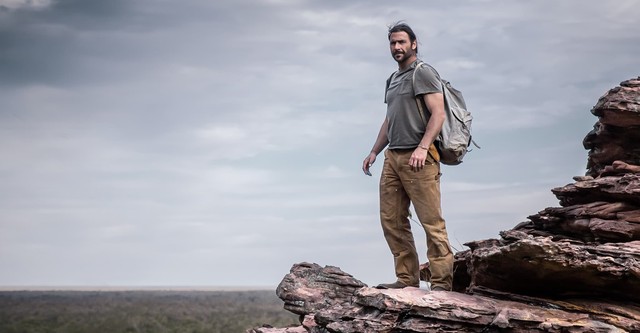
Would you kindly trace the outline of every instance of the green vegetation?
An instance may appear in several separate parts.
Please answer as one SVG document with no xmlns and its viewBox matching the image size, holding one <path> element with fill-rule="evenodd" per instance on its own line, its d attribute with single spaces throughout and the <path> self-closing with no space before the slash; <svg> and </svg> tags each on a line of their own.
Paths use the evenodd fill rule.
<svg viewBox="0 0 640 333">
<path fill-rule="evenodd" d="M 282 301 L 278 299 L 273 291 L 112 291 L 106 292 L 92 291 L 0 291 L 0 333 L 136 333 L 141 332 L 166 333 L 243 333 L 248 329 L 268 324 L 278 327 L 283 327 L 300 324 L 297 316 L 284 310 Z"/>
</svg>

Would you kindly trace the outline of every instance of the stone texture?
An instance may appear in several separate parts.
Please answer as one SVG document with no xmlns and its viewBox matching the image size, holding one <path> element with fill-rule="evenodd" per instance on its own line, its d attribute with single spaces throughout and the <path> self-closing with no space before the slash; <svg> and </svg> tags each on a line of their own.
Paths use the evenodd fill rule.
<svg viewBox="0 0 640 333">
<path fill-rule="evenodd" d="M 605 94 L 591 110 L 598 120 L 592 131 L 584 138 L 583 145 L 589 150 L 586 176 L 574 176 L 574 182 L 551 190 L 559 201 L 559 207 L 548 207 L 530 216 L 510 230 L 502 231 L 499 239 L 479 240 L 465 244 L 469 249 L 455 254 L 453 292 L 432 292 L 426 289 L 381 290 L 370 288 L 360 281 L 336 267 L 305 263 L 295 264 L 278 287 L 277 294 L 284 302 L 284 308 L 301 316 L 301 326 L 287 329 L 257 328 L 250 333 L 290 333 L 422 332 L 640 332 L 640 77 L 622 83 Z M 426 263 L 421 266 L 421 278 L 428 282 L 430 266 Z"/>
<path fill-rule="evenodd" d="M 640 164 L 640 110 L 640 77 L 622 82 L 618 87 L 610 90 L 598 100 L 591 112 L 600 118 L 593 129 L 585 138 L 583 142 L 584 147 L 590 150 L 587 166 L 588 170 L 587 174 L 594 177 L 598 176 L 605 166 L 610 165 L 618 159 L 636 165 Z"/>
<path fill-rule="evenodd" d="M 319 265 L 310 263 L 303 263 L 293 266 L 290 272 L 277 287 L 276 294 L 285 301 L 284 308 L 296 314 L 303 315 L 316 312 L 323 309 L 328 306 L 335 306 L 338 300 L 343 302 L 350 303 L 349 297 L 353 295 L 354 291 L 367 285 L 352 276 L 333 266 L 320 267 Z"/>
<path fill-rule="evenodd" d="M 304 310 L 306 322 L 298 328 L 313 333 L 399 332 L 501 332 L 505 330 L 511 332 L 637 332 L 640 328 L 640 307 L 623 303 L 569 299 L 557 300 L 520 296 L 479 287 L 469 293 L 432 291 L 411 287 L 403 289 L 383 290 L 366 287 L 353 288 L 353 277 L 334 267 L 325 267 L 335 273 L 335 278 L 327 280 L 322 268 L 314 264 L 303 263 L 292 266 L 292 272 L 284 278 L 277 290 L 287 290 L 287 294 L 281 294 L 287 309 Z M 320 302 L 316 301 L 318 295 L 333 295 Z M 256 333 L 285 332 L 290 331 L 255 331 Z M 318 286 L 317 280 L 327 281 Z M 309 296 L 313 301 L 304 304 Z"/>
<path fill-rule="evenodd" d="M 256 328 L 247 331 L 247 333 L 306 333 L 308 332 L 304 327 L 300 326 L 299 327 L 281 328 L 266 327 Z"/>
<path fill-rule="evenodd" d="M 470 260 L 471 274 L 471 286 L 477 286 L 519 294 L 555 298 L 561 298 L 578 296 L 589 298 L 595 297 L 634 302 L 640 302 L 640 241 L 624 243 L 614 243 L 600 244 L 566 240 L 556 241 L 551 237 L 532 236 L 517 230 L 501 232 L 503 239 L 498 245 L 489 247 L 479 247 L 469 242 L 472 254 Z"/>
</svg>

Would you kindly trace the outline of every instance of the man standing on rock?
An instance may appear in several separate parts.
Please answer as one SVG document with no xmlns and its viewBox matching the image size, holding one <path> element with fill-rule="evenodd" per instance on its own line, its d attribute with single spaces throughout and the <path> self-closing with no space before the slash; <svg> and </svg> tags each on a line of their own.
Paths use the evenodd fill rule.
<svg viewBox="0 0 640 333">
<path fill-rule="evenodd" d="M 381 289 L 412 287 L 419 287 L 419 261 L 409 220 L 409 207 L 412 202 L 418 218 L 426 233 L 431 286 L 432 290 L 451 290 L 452 284 L 453 254 L 451 250 L 444 220 L 441 213 L 440 194 L 440 170 L 439 155 L 434 144 L 445 119 L 444 102 L 441 82 L 436 72 L 428 66 L 420 66 L 416 71 L 416 65 L 421 62 L 417 57 L 417 41 L 414 31 L 405 23 L 398 23 L 389 28 L 388 34 L 391 55 L 398 64 L 398 69 L 388 80 L 385 95 L 387 113 L 371 152 L 364 160 L 362 168 L 365 174 L 370 175 L 370 168 L 379 153 L 386 148 L 380 183 L 380 215 L 383 232 L 394 258 L 397 282 L 377 285 Z M 417 104 L 417 100 L 424 103 L 428 112 L 421 117 Z"/>
</svg>

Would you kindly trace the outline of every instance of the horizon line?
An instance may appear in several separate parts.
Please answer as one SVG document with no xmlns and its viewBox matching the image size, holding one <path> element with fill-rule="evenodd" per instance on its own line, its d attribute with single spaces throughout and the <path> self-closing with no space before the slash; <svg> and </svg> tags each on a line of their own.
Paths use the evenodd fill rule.
<svg viewBox="0 0 640 333">
<path fill-rule="evenodd" d="M 20 285 L 10 286 L 0 286 L 0 291 L 252 291 L 275 290 L 277 286 L 219 286 L 195 285 L 191 286 L 183 285 L 148 285 L 144 286 L 140 285 L 72 285 Z"/>
</svg>

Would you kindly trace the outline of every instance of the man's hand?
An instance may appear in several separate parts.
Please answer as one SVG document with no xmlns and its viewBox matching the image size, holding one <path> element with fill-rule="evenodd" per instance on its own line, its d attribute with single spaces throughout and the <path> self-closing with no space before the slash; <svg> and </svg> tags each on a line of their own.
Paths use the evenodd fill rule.
<svg viewBox="0 0 640 333">
<path fill-rule="evenodd" d="M 371 165 L 374 164 L 377 155 L 373 152 L 371 152 L 364 160 L 363 162 L 362 169 L 365 174 L 365 175 L 372 176 L 372 175 L 369 169 L 370 169 Z"/>
<path fill-rule="evenodd" d="M 426 159 L 428 154 L 428 150 L 420 147 L 417 147 L 412 154 L 409 161 L 409 165 L 412 167 L 413 171 L 418 171 L 422 169 L 424 167 Z"/>
</svg>

